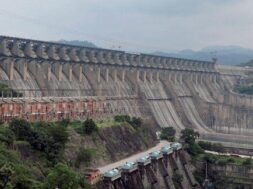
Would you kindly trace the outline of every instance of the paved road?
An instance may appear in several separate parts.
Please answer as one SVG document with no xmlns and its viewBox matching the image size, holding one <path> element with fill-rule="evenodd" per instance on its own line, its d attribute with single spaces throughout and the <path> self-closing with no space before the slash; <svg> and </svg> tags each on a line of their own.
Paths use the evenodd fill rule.
<svg viewBox="0 0 253 189">
<path fill-rule="evenodd" d="M 133 162 L 144 156 L 148 155 L 151 152 L 156 151 L 161 149 L 161 147 L 171 144 L 167 141 L 160 141 L 155 147 L 151 148 L 148 150 L 144 152 L 139 153 L 124 159 L 114 163 L 106 165 L 106 166 L 101 167 L 97 168 L 99 169 L 101 173 L 105 173 L 105 172 L 118 167 L 122 165 L 126 162 L 130 162 L 129 161 Z"/>
<path fill-rule="evenodd" d="M 206 153 L 218 155 L 230 156 L 233 155 L 231 156 L 236 156 L 242 158 L 252 158 L 252 156 L 238 154 L 232 153 L 223 153 L 212 151 L 205 150 Z"/>
</svg>

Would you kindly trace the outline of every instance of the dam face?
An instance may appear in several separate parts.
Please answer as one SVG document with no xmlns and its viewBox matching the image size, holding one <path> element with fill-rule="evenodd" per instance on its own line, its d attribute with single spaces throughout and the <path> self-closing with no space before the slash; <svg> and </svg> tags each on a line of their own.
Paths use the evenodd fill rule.
<svg viewBox="0 0 253 189">
<path fill-rule="evenodd" d="M 86 115 L 97 117 L 110 116 L 114 114 L 125 113 L 135 116 L 146 117 L 153 117 L 160 127 L 174 127 L 178 133 L 186 127 L 197 129 L 204 139 L 233 143 L 252 144 L 250 139 L 253 134 L 253 99 L 249 96 L 233 93 L 232 88 L 235 83 L 241 82 L 243 78 L 247 78 L 248 70 L 231 67 L 218 66 L 215 59 L 211 62 L 158 56 L 146 54 L 134 54 L 113 50 L 66 45 L 42 41 L 0 36 L 0 82 L 8 86 L 23 97 L 1 96 L 0 109 L 1 118 L 8 121 L 12 117 L 21 117 L 34 120 L 49 120 L 53 119 L 85 117 Z M 61 115 L 56 117 L 57 112 Z M 31 117 L 30 114 L 37 115 Z"/>
</svg>

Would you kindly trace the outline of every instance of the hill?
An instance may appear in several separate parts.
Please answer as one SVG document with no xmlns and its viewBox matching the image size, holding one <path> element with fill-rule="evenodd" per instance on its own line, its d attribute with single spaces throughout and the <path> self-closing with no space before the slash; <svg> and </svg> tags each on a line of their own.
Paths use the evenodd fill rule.
<svg viewBox="0 0 253 189">
<path fill-rule="evenodd" d="M 166 56 L 170 56 L 184 58 L 193 59 L 204 60 L 211 61 L 213 57 L 217 57 L 220 64 L 229 65 L 236 65 L 240 64 L 244 62 L 248 62 L 248 61 L 253 59 L 253 49 L 241 48 L 243 47 L 235 46 L 211 46 L 204 48 L 199 51 L 194 51 L 190 49 L 180 51 L 176 52 L 155 52 L 151 54 Z"/>
<path fill-rule="evenodd" d="M 90 47 L 94 48 L 98 47 L 93 43 L 88 41 L 72 40 L 68 41 L 69 40 L 58 40 L 60 41 L 55 41 L 58 43 L 70 45 L 72 45 L 84 47 Z"/>
<path fill-rule="evenodd" d="M 245 66 L 252 67 L 253 67 L 253 59 L 251 59 L 251 60 L 245 63 L 242 63 L 237 66 L 247 67 Z"/>
</svg>

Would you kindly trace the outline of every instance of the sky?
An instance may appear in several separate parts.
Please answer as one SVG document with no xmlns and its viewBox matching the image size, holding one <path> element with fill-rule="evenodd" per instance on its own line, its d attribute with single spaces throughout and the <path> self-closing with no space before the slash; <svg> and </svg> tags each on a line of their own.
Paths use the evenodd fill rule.
<svg viewBox="0 0 253 189">
<path fill-rule="evenodd" d="M 7 0 L 0 0 L 0 35 L 4 35 L 42 40 L 87 40 L 92 42 L 101 47 L 108 48 L 121 48 L 121 50 L 141 52 L 165 51 L 174 51 L 186 49 L 198 50 L 208 46 L 219 45 L 230 45 L 241 46 L 247 48 L 253 48 L 253 0 L 145 0 Z"/>
</svg>

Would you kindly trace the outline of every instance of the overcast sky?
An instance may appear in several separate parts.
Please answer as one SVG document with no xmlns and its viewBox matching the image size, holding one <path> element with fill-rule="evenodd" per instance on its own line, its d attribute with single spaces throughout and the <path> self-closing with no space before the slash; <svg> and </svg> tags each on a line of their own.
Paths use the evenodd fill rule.
<svg viewBox="0 0 253 189">
<path fill-rule="evenodd" d="M 102 47 L 109 48 L 113 46 L 121 46 L 123 50 L 140 51 L 146 52 L 159 50 L 166 51 L 188 49 L 193 49 L 197 50 L 210 45 L 237 45 L 249 48 L 253 48 L 253 0 L 146 0 L 0 0 L 0 35 L 14 36 L 44 40 L 56 40 L 61 39 L 72 40 L 76 39 L 81 40 L 88 40 Z"/>
</svg>

